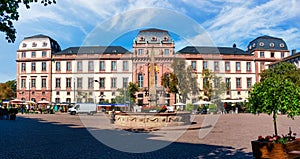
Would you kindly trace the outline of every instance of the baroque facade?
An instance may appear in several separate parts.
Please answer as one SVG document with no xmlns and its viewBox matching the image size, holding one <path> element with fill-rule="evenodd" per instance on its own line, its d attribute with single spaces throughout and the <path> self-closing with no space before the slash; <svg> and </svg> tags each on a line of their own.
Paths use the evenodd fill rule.
<svg viewBox="0 0 300 159">
<path fill-rule="evenodd" d="M 269 65 L 280 60 L 289 58 L 289 51 L 285 42 L 279 38 L 267 36 L 258 37 L 250 42 L 246 50 L 239 49 L 235 44 L 231 47 L 186 46 L 175 53 L 175 43 L 168 31 L 157 29 L 148 29 L 140 31 L 134 40 L 133 47 L 133 51 L 131 52 L 121 46 L 92 46 L 72 47 L 62 50 L 57 42 L 50 37 L 43 35 L 38 35 L 24 38 L 17 51 L 17 98 L 26 101 L 40 101 L 45 100 L 57 103 L 90 102 L 98 103 L 107 100 L 111 103 L 118 94 L 117 89 L 126 89 L 129 82 L 138 83 L 140 89 L 137 93 L 136 105 L 151 105 L 155 104 L 162 105 L 166 104 L 171 105 L 178 102 L 174 94 L 166 92 L 165 88 L 161 84 L 161 78 L 163 74 L 173 72 L 171 65 L 173 62 L 174 58 L 183 58 L 192 69 L 196 77 L 200 88 L 203 88 L 203 79 L 201 74 L 204 69 L 209 69 L 222 79 L 229 88 L 222 97 L 222 99 L 246 99 L 249 91 L 253 84 L 259 81 L 259 75 L 262 70 L 267 69 Z M 191 98 L 190 104 L 195 102 L 200 99 L 196 96 Z"/>
</svg>

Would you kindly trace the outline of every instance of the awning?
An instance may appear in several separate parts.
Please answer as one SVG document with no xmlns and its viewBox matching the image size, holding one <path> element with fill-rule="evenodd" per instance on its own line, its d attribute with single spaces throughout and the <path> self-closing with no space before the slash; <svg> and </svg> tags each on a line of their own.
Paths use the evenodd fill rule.
<svg viewBox="0 0 300 159">
<path fill-rule="evenodd" d="M 8 100 L 6 100 L 1 102 L 4 104 L 9 104 L 10 101 Z"/>
<path fill-rule="evenodd" d="M 226 103 L 226 102 L 235 103 L 241 102 L 245 102 L 248 100 L 240 99 L 231 99 L 227 100 L 221 100 L 221 102 Z"/>
<path fill-rule="evenodd" d="M 33 101 L 27 101 L 24 103 L 29 104 L 37 104 Z"/>
<path fill-rule="evenodd" d="M 187 104 L 182 103 L 177 103 L 173 105 L 176 106 L 183 106 Z"/>
<path fill-rule="evenodd" d="M 124 104 L 99 104 L 96 106 L 101 107 L 125 107 L 128 105 Z"/>
<path fill-rule="evenodd" d="M 196 105 L 207 104 L 213 104 L 209 101 L 199 101 L 195 103 L 192 104 Z"/>
<path fill-rule="evenodd" d="M 18 99 L 13 99 L 15 100 L 11 100 L 10 103 L 13 104 L 19 104 L 23 103 L 23 101 Z"/>
<path fill-rule="evenodd" d="M 50 102 L 45 100 L 41 101 L 36 102 L 39 104 L 50 104 Z"/>
</svg>

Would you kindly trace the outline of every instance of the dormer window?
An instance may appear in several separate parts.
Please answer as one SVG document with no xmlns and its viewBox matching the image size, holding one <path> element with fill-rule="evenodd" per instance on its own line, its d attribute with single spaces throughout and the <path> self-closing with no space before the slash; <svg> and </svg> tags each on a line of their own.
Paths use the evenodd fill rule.
<svg viewBox="0 0 300 159">
<path fill-rule="evenodd" d="M 27 45 L 28 44 L 24 43 L 22 45 L 23 49 L 25 47 L 27 47 Z"/>
<path fill-rule="evenodd" d="M 253 49 L 256 45 L 254 42 L 252 45 Z"/>
<path fill-rule="evenodd" d="M 157 41 L 157 38 L 153 36 L 151 39 L 151 41 Z"/>
<path fill-rule="evenodd" d="M 275 46 L 274 43 L 270 43 L 270 47 L 274 47 Z"/>
<path fill-rule="evenodd" d="M 32 47 L 36 47 L 37 45 L 37 43 L 33 42 L 32 45 Z"/>
<path fill-rule="evenodd" d="M 145 41 L 145 38 L 144 37 L 140 37 L 140 41 Z"/>
<path fill-rule="evenodd" d="M 44 41 L 42 46 L 44 47 L 47 47 L 47 43 L 45 42 Z"/>
<path fill-rule="evenodd" d="M 115 49 L 111 52 L 116 53 L 117 53 L 117 50 Z"/>
<path fill-rule="evenodd" d="M 167 40 L 169 39 L 166 35 L 163 40 L 165 41 L 169 41 Z"/>
<path fill-rule="evenodd" d="M 260 46 L 264 46 L 264 43 L 262 42 L 259 43 Z"/>
<path fill-rule="evenodd" d="M 280 47 L 283 48 L 285 45 L 282 43 L 280 43 Z"/>
</svg>

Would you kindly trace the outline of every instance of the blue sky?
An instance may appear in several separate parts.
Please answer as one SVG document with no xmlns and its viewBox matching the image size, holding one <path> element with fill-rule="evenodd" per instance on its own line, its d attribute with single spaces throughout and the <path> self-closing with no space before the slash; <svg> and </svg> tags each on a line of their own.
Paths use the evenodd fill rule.
<svg viewBox="0 0 300 159">
<path fill-rule="evenodd" d="M 300 52 L 300 1 L 294 0 L 249 1 L 239 0 L 149 0 L 112 0 L 108 1 L 90 0 L 89 1 L 83 0 L 60 0 L 57 4 L 45 7 L 39 4 L 35 4 L 28 10 L 23 6 L 19 7 L 20 16 L 19 21 L 15 22 L 15 26 L 17 30 L 17 38 L 14 44 L 6 43 L 4 34 L 0 32 L 0 76 L 0 82 L 5 82 L 16 78 L 16 51 L 23 38 L 38 34 L 42 34 L 47 35 L 58 41 L 62 49 L 73 46 L 92 45 L 120 45 L 130 50 L 132 47 L 133 38 L 137 33 L 141 29 L 156 27 L 162 29 L 169 30 L 174 36 L 177 51 L 187 45 L 213 46 L 226 46 L 230 47 L 235 42 L 239 48 L 244 50 L 250 41 L 259 36 L 268 35 L 282 38 L 286 41 L 289 50 L 296 49 Z"/>
</svg>

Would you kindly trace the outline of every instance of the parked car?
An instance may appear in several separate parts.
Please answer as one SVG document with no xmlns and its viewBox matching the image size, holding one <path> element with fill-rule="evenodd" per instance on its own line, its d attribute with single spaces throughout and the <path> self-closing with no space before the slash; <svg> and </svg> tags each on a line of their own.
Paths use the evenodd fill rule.
<svg viewBox="0 0 300 159">
<path fill-rule="evenodd" d="M 76 104 L 72 107 L 68 109 L 68 114 L 69 112 L 72 116 L 73 115 L 80 113 L 86 113 L 90 115 L 92 115 L 96 113 L 97 112 L 97 108 L 96 104 L 90 103 L 79 103 L 77 104 Z"/>
</svg>

